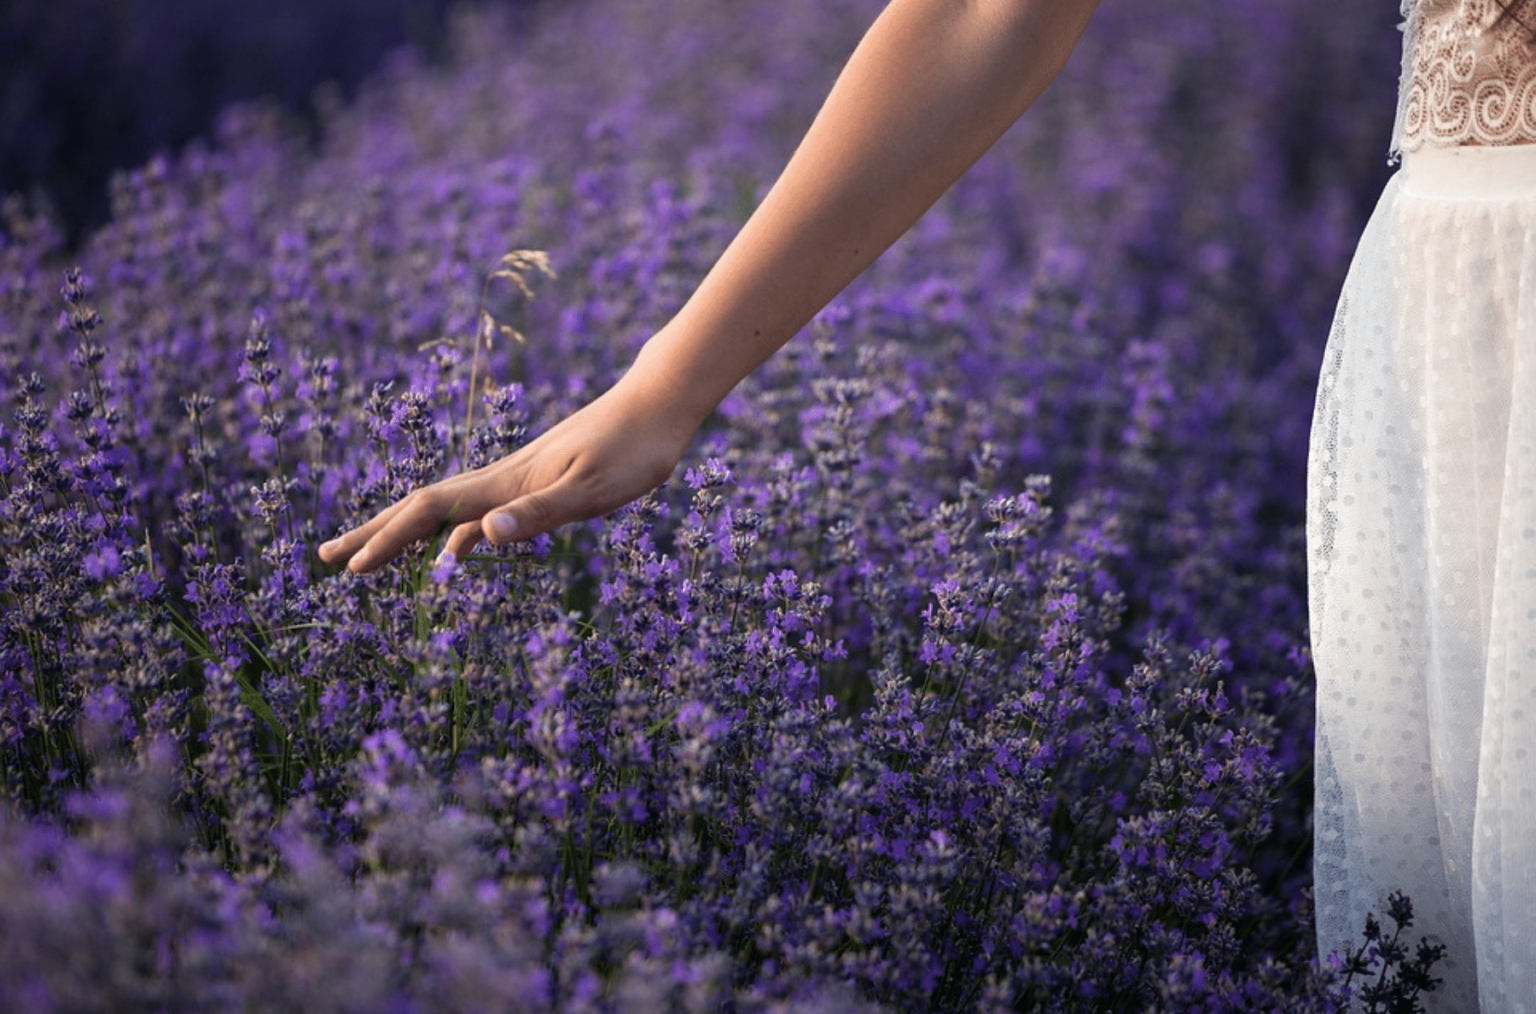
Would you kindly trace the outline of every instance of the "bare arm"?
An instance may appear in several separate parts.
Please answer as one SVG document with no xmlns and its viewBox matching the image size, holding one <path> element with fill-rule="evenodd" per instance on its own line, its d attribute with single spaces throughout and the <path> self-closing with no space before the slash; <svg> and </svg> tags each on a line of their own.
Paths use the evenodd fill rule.
<svg viewBox="0 0 1536 1014">
<path fill-rule="evenodd" d="M 1033 103 L 1064 65 L 1099 0 L 893 0 L 860 43 L 780 179 L 678 315 L 647 343 L 636 364 L 660 382 L 663 395 L 690 406 L 698 423 L 748 373 L 800 330 L 821 308 L 910 227 Z"/>
<path fill-rule="evenodd" d="M 526 446 L 492 464 L 419 490 L 319 550 L 323 559 L 362 573 L 380 566 L 408 544 L 452 523 L 447 551 L 463 555 L 483 536 L 497 543 L 532 537 L 562 524 L 606 513 L 658 486 L 671 473 L 701 421 L 739 381 L 783 344 L 908 228 L 1021 116 L 1063 67 L 1099 0 L 892 0 L 859 44 L 781 177 L 679 313 L 644 345 L 630 371 L 610 390 Z"/>
</svg>

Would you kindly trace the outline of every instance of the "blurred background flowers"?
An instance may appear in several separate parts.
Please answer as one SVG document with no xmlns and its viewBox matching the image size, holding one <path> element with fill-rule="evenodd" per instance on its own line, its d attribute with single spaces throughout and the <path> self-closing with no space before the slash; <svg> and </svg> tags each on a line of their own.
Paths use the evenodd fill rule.
<svg viewBox="0 0 1536 1014">
<path fill-rule="evenodd" d="M 106 182 L 113 170 L 135 167 L 157 153 L 177 150 L 195 137 L 207 134 L 219 112 L 236 101 L 268 100 L 301 115 L 311 110 L 316 89 L 323 85 L 346 97 L 396 50 L 409 46 L 434 59 L 443 56 L 447 0 L 272 0 L 258 4 L 218 0 L 9 0 L 0 7 L 0 192 L 40 192 L 48 196 L 74 236 L 102 224 L 108 213 Z M 535 0 L 502 0 L 509 8 L 530 7 Z"/>
</svg>

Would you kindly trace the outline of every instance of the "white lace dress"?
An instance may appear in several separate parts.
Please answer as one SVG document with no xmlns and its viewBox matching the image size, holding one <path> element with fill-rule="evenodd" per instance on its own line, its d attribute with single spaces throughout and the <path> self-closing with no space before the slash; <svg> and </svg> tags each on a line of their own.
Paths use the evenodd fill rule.
<svg viewBox="0 0 1536 1014">
<path fill-rule="evenodd" d="M 1415 902 L 1416 928 L 1449 947 L 1442 989 L 1425 1000 L 1433 1014 L 1536 1012 L 1536 51 L 1526 30 L 1490 0 L 1406 0 L 1403 75 L 1394 149 L 1404 157 L 1361 239 L 1336 315 L 1320 382 L 1311 446 L 1308 516 L 1312 641 L 1318 677 L 1315 870 L 1319 945 L 1324 956 L 1358 944 L 1367 911 L 1383 912 L 1386 894 L 1401 889 Z M 1536 23 L 1536 2 L 1521 13 Z"/>
</svg>

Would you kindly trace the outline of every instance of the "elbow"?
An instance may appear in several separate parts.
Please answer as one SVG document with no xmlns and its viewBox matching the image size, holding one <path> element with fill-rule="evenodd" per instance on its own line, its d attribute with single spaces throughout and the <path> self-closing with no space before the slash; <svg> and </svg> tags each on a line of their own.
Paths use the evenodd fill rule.
<svg viewBox="0 0 1536 1014">
<path fill-rule="evenodd" d="M 1013 50 L 1029 63 L 1031 76 L 1043 79 L 1042 87 L 1064 70 L 1100 0 L 977 0 L 976 6 L 987 8 L 987 17 L 993 22 L 994 28 Z"/>
</svg>

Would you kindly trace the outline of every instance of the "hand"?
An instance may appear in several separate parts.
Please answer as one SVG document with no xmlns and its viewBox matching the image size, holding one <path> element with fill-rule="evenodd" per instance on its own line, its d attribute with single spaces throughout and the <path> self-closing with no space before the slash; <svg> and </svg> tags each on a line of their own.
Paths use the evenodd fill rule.
<svg viewBox="0 0 1536 1014">
<path fill-rule="evenodd" d="M 559 526 L 605 514 L 653 490 L 670 476 L 698 425 L 669 406 L 669 399 L 644 391 L 631 372 L 614 387 L 525 446 L 496 462 L 413 491 L 362 525 L 321 546 L 318 554 L 325 563 L 347 566 L 353 573 L 368 573 L 384 565 L 409 544 L 453 525 L 444 551 L 457 557 L 469 553 L 482 537 L 496 545 L 528 539 Z"/>
</svg>

